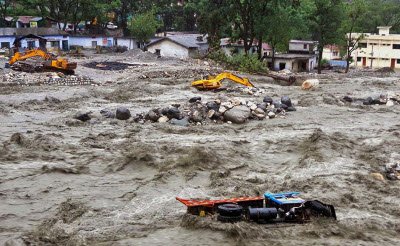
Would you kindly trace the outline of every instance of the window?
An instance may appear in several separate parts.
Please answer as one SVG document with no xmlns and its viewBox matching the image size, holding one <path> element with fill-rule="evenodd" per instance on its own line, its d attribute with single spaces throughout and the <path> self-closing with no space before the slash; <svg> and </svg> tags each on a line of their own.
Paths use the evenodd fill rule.
<svg viewBox="0 0 400 246">
<path fill-rule="evenodd" d="M 393 44 L 393 49 L 400 49 L 400 44 Z"/>
<path fill-rule="evenodd" d="M 308 49 L 308 45 L 306 44 L 304 44 L 303 47 L 304 49 Z"/>
<path fill-rule="evenodd" d="M 362 57 L 357 57 L 357 62 L 361 62 L 362 61 Z"/>
<path fill-rule="evenodd" d="M 397 64 L 400 64 L 400 59 L 397 59 Z"/>
<path fill-rule="evenodd" d="M 27 43 L 28 49 L 32 49 L 35 48 L 35 41 L 27 41 Z"/>
<path fill-rule="evenodd" d="M 333 51 L 333 56 L 338 56 L 338 52 L 337 51 Z"/>
<path fill-rule="evenodd" d="M 10 48 L 10 43 L 8 42 L 1 42 L 1 48 Z"/>
<path fill-rule="evenodd" d="M 51 46 L 51 47 L 55 48 L 59 48 L 60 47 L 59 42 L 60 41 L 52 41 L 50 42 Z"/>
<path fill-rule="evenodd" d="M 367 43 L 359 43 L 358 47 L 359 45 L 359 48 L 367 48 Z"/>
</svg>

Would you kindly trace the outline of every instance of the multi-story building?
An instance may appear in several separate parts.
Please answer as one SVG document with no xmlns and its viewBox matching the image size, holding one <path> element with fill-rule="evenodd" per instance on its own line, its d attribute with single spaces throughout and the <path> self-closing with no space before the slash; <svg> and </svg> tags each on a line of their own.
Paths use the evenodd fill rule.
<svg viewBox="0 0 400 246">
<path fill-rule="evenodd" d="M 368 67 L 375 68 L 390 67 L 393 69 L 400 68 L 400 34 L 390 34 L 390 26 L 382 26 L 377 28 L 379 30 L 378 34 L 364 33 L 353 34 L 355 40 L 362 35 L 365 36 L 358 42 L 358 47 L 352 54 L 354 62 L 353 61 L 354 66 L 359 67 Z"/>
<path fill-rule="evenodd" d="M 297 40 L 291 40 L 289 43 L 289 48 L 288 53 L 280 54 L 275 54 L 273 63 L 273 59 L 271 55 L 267 57 L 268 67 L 274 70 L 282 70 L 286 69 L 295 72 L 308 72 L 315 68 L 317 61 L 316 48 L 317 42 L 313 41 Z"/>
</svg>

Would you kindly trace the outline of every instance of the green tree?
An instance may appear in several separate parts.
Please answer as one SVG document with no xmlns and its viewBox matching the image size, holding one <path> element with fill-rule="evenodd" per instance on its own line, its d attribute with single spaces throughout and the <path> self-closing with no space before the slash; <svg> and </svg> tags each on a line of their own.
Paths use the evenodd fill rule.
<svg viewBox="0 0 400 246">
<path fill-rule="evenodd" d="M 230 9 L 230 13 L 229 17 L 233 25 L 233 32 L 232 39 L 239 39 L 243 42 L 245 54 L 247 54 L 252 46 L 254 41 L 256 37 L 256 33 L 255 26 L 257 19 L 256 17 L 259 10 L 260 4 L 259 6 L 259 1 L 245 0 L 231 0 Z"/>
<path fill-rule="evenodd" d="M 318 42 L 317 48 L 318 54 L 318 72 L 320 75 L 322 68 L 322 59 L 323 49 L 325 45 L 331 44 L 338 43 L 342 37 L 340 31 L 339 31 L 344 13 L 343 3 L 342 0 L 313 0 L 313 6 L 312 11 L 310 17 L 310 29 L 314 40 Z"/>
<path fill-rule="evenodd" d="M 352 54 L 358 47 L 359 41 L 363 39 L 365 35 L 355 33 L 362 33 L 362 26 L 363 20 L 366 16 L 367 10 L 367 2 L 364 0 L 353 0 L 353 1 L 345 3 L 345 17 L 343 23 L 342 21 L 342 26 L 341 30 L 344 37 L 344 46 L 346 50 L 346 68 L 345 72 L 348 73 L 350 65 L 352 58 Z"/>
<path fill-rule="evenodd" d="M 218 50 L 220 47 L 220 39 L 230 33 L 231 29 L 230 23 L 227 17 L 229 13 L 229 5 L 228 1 L 218 0 L 189 0 L 187 4 L 192 6 L 191 8 L 196 10 L 197 24 L 199 31 L 203 33 L 208 34 L 208 42 L 211 50 Z"/>
<path fill-rule="evenodd" d="M 161 25 L 161 24 L 157 19 L 155 15 L 155 11 L 151 10 L 142 14 L 140 14 L 133 18 L 130 23 L 129 27 L 130 31 L 135 37 L 138 41 L 141 47 L 144 47 L 145 42 L 149 42 L 151 37 L 153 37 L 157 30 Z"/>
<path fill-rule="evenodd" d="M 306 31 L 306 26 L 301 13 L 299 6 L 294 6 L 292 1 L 286 0 L 271 0 L 267 5 L 265 12 L 261 17 L 260 21 L 256 22 L 258 23 L 256 29 L 262 38 L 271 46 L 272 50 L 272 64 L 276 63 L 275 62 L 275 55 L 276 51 L 286 51 L 290 40 L 300 35 Z"/>
</svg>

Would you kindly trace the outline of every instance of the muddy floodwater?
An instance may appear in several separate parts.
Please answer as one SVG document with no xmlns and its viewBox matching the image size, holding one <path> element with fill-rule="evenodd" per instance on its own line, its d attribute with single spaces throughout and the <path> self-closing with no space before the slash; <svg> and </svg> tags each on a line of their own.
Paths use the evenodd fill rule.
<svg viewBox="0 0 400 246">
<path fill-rule="evenodd" d="M 265 95 L 255 96 L 233 91 L 205 92 L 190 87 L 190 81 L 222 69 L 197 60 L 187 61 L 160 59 L 143 54 L 128 54 L 123 55 L 94 55 L 90 58 L 77 59 L 78 64 L 77 75 L 89 76 L 100 85 L 84 85 L 0 86 L 0 245 L 261 245 L 400 245 L 400 182 L 377 178 L 371 173 L 382 173 L 386 164 L 400 161 L 400 105 L 369 105 L 342 102 L 342 97 L 365 98 L 382 94 L 400 95 L 400 73 L 388 74 L 354 71 L 347 75 L 329 71 L 319 76 L 320 86 L 314 90 L 304 91 L 298 86 L 283 86 L 266 77 L 247 75 L 256 86 L 265 90 Z M 223 224 L 208 218 L 199 218 L 186 215 L 186 207 L 174 198 L 216 198 L 260 195 L 267 192 L 300 191 L 304 199 L 315 199 L 335 205 L 338 220 L 316 220 L 306 224 L 286 224 L 266 225 L 243 222 L 232 224 Z M 169 105 L 186 103 L 191 97 L 201 96 L 203 101 L 221 98 L 237 98 L 257 102 L 268 96 L 278 99 L 284 95 L 290 96 L 297 110 L 277 118 L 265 120 L 253 120 L 241 125 L 209 123 L 184 127 L 163 123 L 135 123 L 132 119 L 125 121 L 101 117 L 100 110 L 126 106 L 133 115 Z M 103 61 L 125 63 L 126 69 L 107 70 L 81 64 L 86 63 L 99 64 Z M 72 118 L 77 111 L 92 112 L 92 120 L 81 122 Z M 29 82 L 42 75 L 16 75 Z M 12 70 L 2 69 L 1 76 L 6 77 Z"/>
</svg>

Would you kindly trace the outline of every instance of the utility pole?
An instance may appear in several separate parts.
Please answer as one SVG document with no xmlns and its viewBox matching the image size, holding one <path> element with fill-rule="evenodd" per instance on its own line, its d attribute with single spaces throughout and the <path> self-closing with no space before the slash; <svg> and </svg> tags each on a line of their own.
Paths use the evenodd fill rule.
<svg viewBox="0 0 400 246">
<path fill-rule="evenodd" d="M 373 62 L 374 49 L 374 45 L 372 43 L 372 52 L 369 54 L 371 54 L 370 61 L 370 67 L 372 70 Z"/>
</svg>

